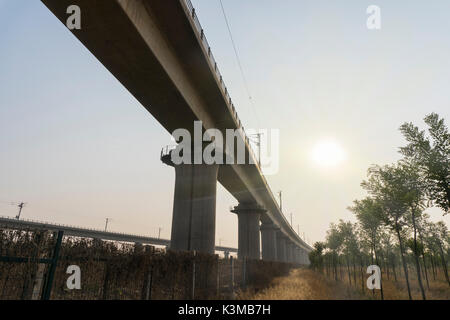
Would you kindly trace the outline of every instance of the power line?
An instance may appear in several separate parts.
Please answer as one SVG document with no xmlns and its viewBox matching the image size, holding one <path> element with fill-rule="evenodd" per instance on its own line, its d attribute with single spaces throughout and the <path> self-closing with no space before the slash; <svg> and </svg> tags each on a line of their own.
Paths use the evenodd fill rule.
<svg viewBox="0 0 450 320">
<path fill-rule="evenodd" d="M 20 203 L 21 202 L 8 201 L 4 201 L 0 200 L 0 203 L 10 205 L 19 205 Z"/>
<path fill-rule="evenodd" d="M 231 29 L 230 24 L 227 17 L 226 12 L 224 8 L 222 0 L 219 0 L 222 11 L 226 24 L 228 31 L 232 44 L 237 61 L 240 71 L 244 84 L 247 94 L 249 98 L 250 102 L 253 112 L 254 113 L 258 123 L 258 127 L 260 124 L 259 118 L 254 105 L 252 96 L 250 92 L 247 80 L 244 73 L 240 58 L 238 52 Z"/>
</svg>

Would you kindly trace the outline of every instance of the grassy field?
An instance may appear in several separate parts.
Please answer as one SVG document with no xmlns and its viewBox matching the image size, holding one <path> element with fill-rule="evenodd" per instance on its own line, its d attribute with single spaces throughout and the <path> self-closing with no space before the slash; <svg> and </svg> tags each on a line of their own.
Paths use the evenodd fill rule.
<svg viewBox="0 0 450 320">
<path fill-rule="evenodd" d="M 327 277 L 322 274 L 309 269 L 293 269 L 288 277 L 284 277 L 276 278 L 270 287 L 257 293 L 253 292 L 241 292 L 238 297 L 241 299 L 262 300 L 361 300 L 380 299 L 379 291 L 373 292 L 366 289 L 362 292 L 360 284 L 357 288 L 349 285 L 346 281 L 336 281 Z M 386 300 L 403 300 L 408 298 L 405 284 L 401 281 L 387 280 L 383 281 L 384 296 Z M 430 282 L 430 289 L 427 289 L 427 298 L 438 300 L 450 300 L 450 288 L 446 282 L 442 279 L 438 279 Z M 413 299 L 420 300 L 420 292 L 414 278 L 411 283 Z"/>
</svg>

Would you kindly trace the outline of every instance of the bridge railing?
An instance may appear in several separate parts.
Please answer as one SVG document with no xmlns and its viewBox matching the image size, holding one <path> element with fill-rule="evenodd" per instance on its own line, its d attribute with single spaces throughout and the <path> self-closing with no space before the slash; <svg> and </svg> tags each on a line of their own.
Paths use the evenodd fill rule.
<svg viewBox="0 0 450 320">
<path fill-rule="evenodd" d="M 106 232 L 103 230 L 92 228 L 78 226 L 62 224 L 51 223 L 49 222 L 30 219 L 21 219 L 19 220 L 12 217 L 2 216 L 0 216 L 0 226 L 1 224 L 1 219 L 8 220 L 12 222 L 19 223 L 32 223 L 41 225 L 45 225 L 57 228 L 59 227 L 62 228 L 76 229 L 79 230 L 95 232 L 104 233 Z M 158 238 L 129 233 L 117 232 L 112 232 L 108 231 L 105 233 L 124 236 L 131 236 L 136 238 L 147 239 L 154 239 L 156 240 Z"/>
<path fill-rule="evenodd" d="M 196 13 L 196 11 L 192 4 L 191 0 L 182 0 L 181 2 L 185 4 L 189 13 L 189 15 L 193 22 L 197 32 L 199 35 L 205 50 L 216 75 L 220 85 L 221 90 L 224 95 L 227 106 L 230 112 L 233 116 L 237 126 L 237 128 L 241 128 L 244 133 L 245 139 L 249 147 L 250 152 L 252 153 L 254 158 L 256 159 L 255 154 L 249 143 L 249 139 L 241 122 L 238 116 L 234 105 L 219 69 L 216 61 L 214 57 L 210 46 L 208 42 L 203 29 Z"/>
<path fill-rule="evenodd" d="M 242 129 L 243 137 L 254 160 L 258 159 L 250 143 L 250 140 L 241 121 L 238 116 L 234 105 L 219 69 L 218 66 L 206 37 L 204 30 L 202 27 L 197 15 L 194 7 L 192 4 L 191 0 L 182 0 L 181 2 L 185 4 L 190 14 L 190 17 L 194 23 L 197 32 L 200 36 L 202 43 L 215 72 L 220 85 L 221 90 L 224 95 L 227 106 L 231 114 L 233 115 L 237 128 Z M 259 161 L 254 161 L 256 166 L 261 170 L 259 167 Z"/>
</svg>

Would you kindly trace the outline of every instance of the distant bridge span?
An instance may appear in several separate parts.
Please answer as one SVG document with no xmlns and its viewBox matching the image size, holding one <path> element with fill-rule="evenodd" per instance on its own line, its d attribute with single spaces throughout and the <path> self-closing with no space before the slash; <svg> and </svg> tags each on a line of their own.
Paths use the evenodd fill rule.
<svg viewBox="0 0 450 320">
<path fill-rule="evenodd" d="M 244 143 L 247 159 L 252 159 L 255 164 L 241 165 L 181 165 L 175 167 L 176 175 L 171 238 L 171 248 L 177 250 L 193 250 L 212 253 L 215 247 L 216 184 L 218 180 L 240 203 L 231 211 L 238 215 L 238 256 L 259 259 L 262 243 L 262 256 L 263 260 L 309 263 L 308 252 L 313 249 L 301 239 L 289 224 L 281 210 L 259 166 L 219 71 L 194 8 L 189 0 L 41 0 L 65 26 L 68 17 L 67 8 L 71 5 L 78 5 L 81 10 L 81 29 L 71 31 L 154 117 L 169 133 L 182 127 L 193 132 L 194 121 L 202 121 L 204 130 L 215 128 L 223 132 L 227 129 L 240 130 L 239 138 Z"/>
<path fill-rule="evenodd" d="M 0 228 L 5 227 L 13 229 L 22 229 L 45 230 L 56 232 L 57 231 L 64 231 L 64 235 L 69 236 L 97 239 L 115 241 L 163 246 L 168 247 L 170 246 L 170 240 L 138 235 L 113 232 L 108 232 L 100 230 L 60 224 L 56 224 L 47 222 L 28 220 L 23 219 L 19 220 L 7 217 L 0 217 Z M 216 246 L 215 251 L 234 253 L 239 251 L 235 248 L 220 246 Z"/>
</svg>

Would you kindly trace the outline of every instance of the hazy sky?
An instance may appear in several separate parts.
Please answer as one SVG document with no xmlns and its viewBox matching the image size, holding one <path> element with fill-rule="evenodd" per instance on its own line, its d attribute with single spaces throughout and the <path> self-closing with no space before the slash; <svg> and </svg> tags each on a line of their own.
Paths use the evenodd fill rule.
<svg viewBox="0 0 450 320">
<path fill-rule="evenodd" d="M 450 121 L 450 40 L 449 1 L 373 0 L 318 1 L 282 0 L 223 0 L 255 106 L 251 107 L 234 54 L 218 0 L 192 0 L 243 124 L 247 128 L 272 128 L 281 129 L 280 172 L 267 178 L 274 193 L 282 189 L 285 213 L 293 213 L 294 225 L 312 241 L 322 240 L 330 222 L 354 217 L 345 209 L 353 200 L 364 196 L 360 183 L 370 165 L 390 163 L 399 158 L 398 147 L 405 144 L 397 128 L 405 121 L 412 121 L 423 126 L 422 117 L 435 111 Z M 162 226 L 162 237 L 169 238 L 170 234 L 175 170 L 162 164 L 159 159 L 160 149 L 171 142 L 170 136 L 157 122 L 38 0 L 0 0 L 0 215 L 16 215 L 17 209 L 8 202 L 27 201 L 22 217 L 103 229 L 106 217 L 112 218 L 111 230 L 156 236 Z M 217 204 L 217 244 L 222 238 L 222 245 L 237 246 L 237 217 L 228 209 L 237 202 L 219 185 Z M 313 162 L 310 155 L 315 145 L 325 139 L 332 139 L 338 142 L 346 154 L 346 160 L 334 167 L 324 168 Z M 366 8 L 373 4 L 381 6 L 382 30 L 370 32 L 366 27 Z M 434 221 L 442 218 L 439 210 L 431 210 Z"/>
</svg>

